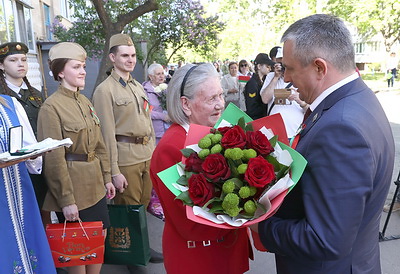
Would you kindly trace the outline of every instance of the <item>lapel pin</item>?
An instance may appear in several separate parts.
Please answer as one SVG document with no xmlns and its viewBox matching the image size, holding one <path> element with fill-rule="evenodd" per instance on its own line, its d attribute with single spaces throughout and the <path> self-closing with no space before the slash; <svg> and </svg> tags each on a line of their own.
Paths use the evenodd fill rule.
<svg viewBox="0 0 400 274">
<path fill-rule="evenodd" d="M 313 116 L 312 120 L 313 124 L 315 122 L 318 116 L 318 113 L 317 113 Z"/>
</svg>

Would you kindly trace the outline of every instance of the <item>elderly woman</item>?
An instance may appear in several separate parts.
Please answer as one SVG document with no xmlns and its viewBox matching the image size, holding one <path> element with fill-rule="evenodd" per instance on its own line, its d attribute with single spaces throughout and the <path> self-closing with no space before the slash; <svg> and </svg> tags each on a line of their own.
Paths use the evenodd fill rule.
<svg viewBox="0 0 400 274">
<path fill-rule="evenodd" d="M 170 119 L 166 110 L 165 100 L 166 98 L 166 91 L 161 84 L 164 84 L 165 78 L 163 67 L 159 64 L 151 64 L 148 69 L 148 75 L 150 80 L 142 83 L 142 84 L 147 95 L 150 103 L 153 107 L 151 115 L 152 122 L 156 137 L 156 143 L 157 145 L 165 131 L 169 126 Z"/>
<path fill-rule="evenodd" d="M 56 139 L 72 138 L 73 144 L 68 148 L 54 150 L 45 155 L 44 173 L 49 189 L 44 202 L 43 208 L 49 211 L 55 211 L 60 222 L 69 221 L 102 221 L 105 230 L 110 224 L 107 209 L 106 196 L 111 199 L 115 196 L 115 189 L 111 181 L 110 166 L 106 148 L 101 133 L 99 120 L 91 103 L 80 91 L 84 86 L 86 73 L 85 68 L 86 52 L 78 43 L 64 42 L 54 45 L 49 52 L 50 69 L 56 81 L 60 82 L 59 89 L 44 102 L 39 113 L 38 126 L 38 138 L 43 139 L 49 137 Z M 101 264 L 71 266 L 68 273 L 100 273 Z"/>
<path fill-rule="evenodd" d="M 242 110 L 245 111 L 246 109 L 244 96 L 239 85 L 238 76 L 238 64 L 235 62 L 230 62 L 228 66 L 229 70 L 229 74 L 225 75 L 221 80 L 222 89 L 223 89 L 225 97 L 225 104 L 226 106 L 231 102 L 237 106 Z"/>
<path fill-rule="evenodd" d="M 212 64 L 202 64 L 198 66 L 187 65 L 177 70 L 169 85 L 169 90 L 167 98 L 168 111 L 173 124 L 166 132 L 153 153 L 150 168 L 150 172 L 154 187 L 164 208 L 165 222 L 163 237 L 163 243 L 164 265 L 167 273 L 182 273 L 186 272 L 204 274 L 240 274 L 246 272 L 249 268 L 249 243 L 246 228 L 228 230 L 211 227 L 193 222 L 187 219 L 184 205 L 181 200 L 176 200 L 174 195 L 170 192 L 158 177 L 157 173 L 181 161 L 182 155 L 180 151 L 184 146 L 187 131 L 191 123 L 207 126 L 214 126 L 220 117 L 224 107 L 223 91 L 220 84 L 219 76 Z"/>
<path fill-rule="evenodd" d="M 150 80 L 145 82 L 142 84 L 147 95 L 150 103 L 153 107 L 151 114 L 152 123 L 155 132 L 156 140 L 157 145 L 166 130 L 170 125 L 170 120 L 168 114 L 166 110 L 166 94 L 167 90 L 162 88 L 165 80 L 165 75 L 163 67 L 159 64 L 154 63 L 150 65 L 148 69 L 148 75 Z M 164 216 L 163 210 L 156 192 L 152 189 L 150 201 L 147 209 L 150 213 L 159 218 L 163 220 Z M 167 85 L 164 84 L 166 89 Z"/>
</svg>

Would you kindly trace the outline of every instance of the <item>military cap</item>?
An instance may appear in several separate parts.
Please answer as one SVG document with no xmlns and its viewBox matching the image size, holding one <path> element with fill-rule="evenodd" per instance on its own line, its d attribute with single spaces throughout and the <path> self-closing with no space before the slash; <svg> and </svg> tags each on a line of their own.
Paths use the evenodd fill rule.
<svg viewBox="0 0 400 274">
<path fill-rule="evenodd" d="M 23 43 L 17 42 L 10 42 L 0 45 L 0 58 L 4 58 L 9 55 L 18 54 L 27 54 L 29 50 L 28 51 L 28 47 Z"/>
<path fill-rule="evenodd" d="M 84 62 L 87 58 L 87 54 L 84 48 L 80 45 L 76 43 L 70 42 L 62 42 L 55 45 L 50 49 L 49 54 L 49 58 L 51 62 L 55 59 L 64 58 L 72 59 Z"/>
<path fill-rule="evenodd" d="M 134 45 L 132 39 L 126 34 L 115 34 L 110 38 L 110 42 L 109 49 L 110 49 L 115 46 L 125 45 L 128 46 L 132 46 Z"/>
</svg>

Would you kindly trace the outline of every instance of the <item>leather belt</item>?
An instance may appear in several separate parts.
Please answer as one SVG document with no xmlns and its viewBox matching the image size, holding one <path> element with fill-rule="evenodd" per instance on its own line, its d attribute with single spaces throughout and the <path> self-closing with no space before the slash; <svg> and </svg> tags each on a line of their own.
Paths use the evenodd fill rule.
<svg viewBox="0 0 400 274">
<path fill-rule="evenodd" d="M 150 138 L 151 137 L 145 136 L 144 137 L 130 136 L 116 135 L 116 138 L 117 142 L 131 143 L 147 145 L 146 144 L 149 142 Z"/>
<path fill-rule="evenodd" d="M 89 162 L 94 160 L 95 158 L 95 152 L 91 152 L 87 154 L 83 154 L 67 153 L 65 155 L 65 159 L 68 161 L 85 161 Z"/>
<path fill-rule="evenodd" d="M 187 247 L 190 248 L 194 248 L 203 246 L 204 247 L 211 246 L 212 244 L 214 245 L 220 243 L 224 241 L 224 239 L 222 236 L 220 239 L 214 240 L 195 241 L 187 241 Z"/>
</svg>

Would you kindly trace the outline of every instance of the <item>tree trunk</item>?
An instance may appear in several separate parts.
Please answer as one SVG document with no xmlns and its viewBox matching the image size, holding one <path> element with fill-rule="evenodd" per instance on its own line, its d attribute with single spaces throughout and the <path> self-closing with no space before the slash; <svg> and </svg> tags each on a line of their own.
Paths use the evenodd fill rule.
<svg viewBox="0 0 400 274">
<path fill-rule="evenodd" d="M 96 78 L 95 88 L 103 81 L 105 80 L 107 76 L 106 71 L 112 66 L 111 62 L 108 57 L 109 53 L 109 41 L 112 35 L 122 32 L 125 26 L 136 19 L 144 14 L 158 9 L 158 5 L 156 0 L 148 0 L 143 4 L 138 6 L 132 10 L 124 14 L 119 15 L 116 22 L 112 22 L 109 16 L 104 7 L 103 0 L 91 0 L 98 14 L 103 26 L 106 37 L 106 42 L 103 49 L 103 54 L 101 62 L 97 79 Z"/>
</svg>

